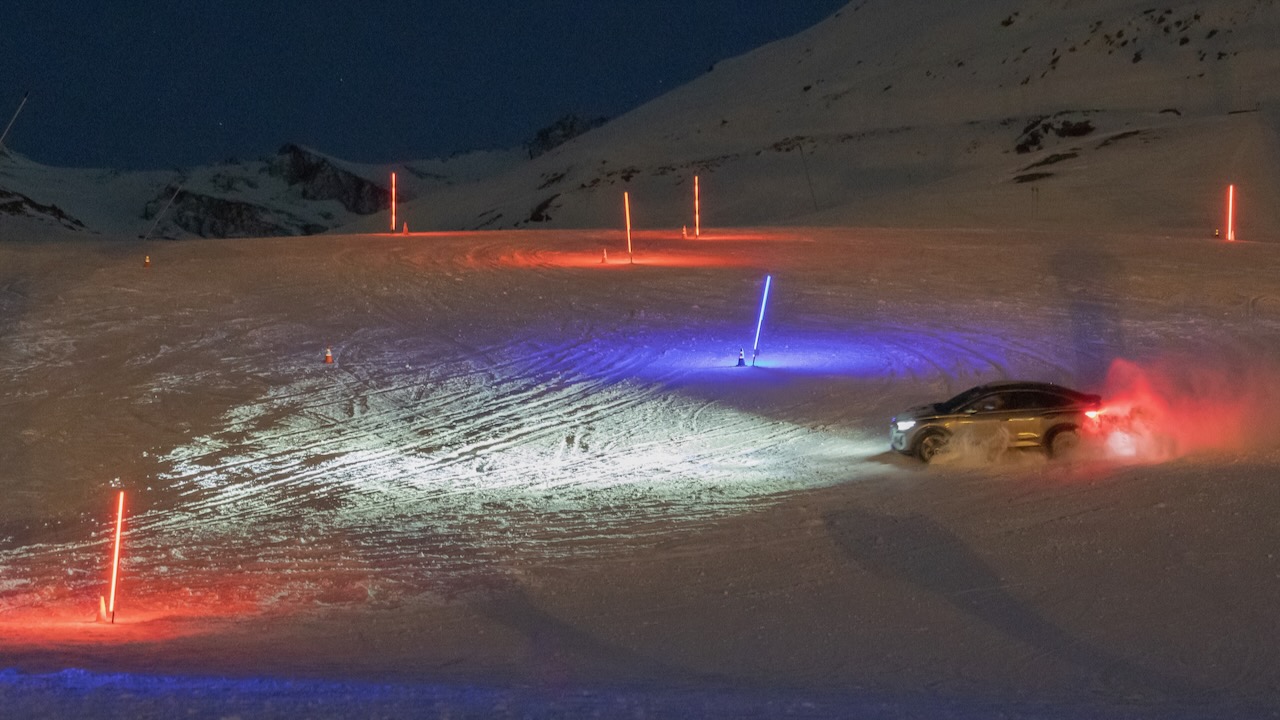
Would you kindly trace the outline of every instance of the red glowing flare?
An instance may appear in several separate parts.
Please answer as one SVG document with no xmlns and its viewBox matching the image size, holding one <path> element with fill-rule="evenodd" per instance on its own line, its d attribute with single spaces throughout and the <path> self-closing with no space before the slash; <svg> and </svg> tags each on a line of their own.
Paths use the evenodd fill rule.
<svg viewBox="0 0 1280 720">
<path fill-rule="evenodd" d="M 122 524 L 124 501 L 124 491 L 119 492 L 117 519 L 115 535 L 109 605 L 108 610 L 111 616 L 112 623 L 114 623 L 115 607 L 115 600 L 117 584 L 121 540 Z"/>
<path fill-rule="evenodd" d="M 626 236 L 629 257 L 634 264 L 634 258 L 632 254 L 631 223 L 629 203 L 629 193 L 624 191 L 624 209 L 626 229 Z"/>
<path fill-rule="evenodd" d="M 397 226 L 396 219 L 396 172 L 391 172 L 391 195 L 390 199 L 391 221 L 391 231 L 394 232 Z"/>
<path fill-rule="evenodd" d="M 1227 224 L 1227 241 L 1235 241 L 1234 224 L 1234 183 L 1228 186 L 1228 201 Z"/>
<path fill-rule="evenodd" d="M 695 231 L 695 238 L 700 237 L 700 203 L 699 178 L 696 174 L 694 180 L 694 199 Z"/>
</svg>

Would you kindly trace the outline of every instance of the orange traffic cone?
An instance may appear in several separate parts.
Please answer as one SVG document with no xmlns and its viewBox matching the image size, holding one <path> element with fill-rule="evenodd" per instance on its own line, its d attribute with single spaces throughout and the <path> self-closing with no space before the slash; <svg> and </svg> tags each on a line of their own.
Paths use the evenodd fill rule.
<svg viewBox="0 0 1280 720">
<path fill-rule="evenodd" d="M 688 235 L 687 234 L 687 225 L 683 225 L 685 226 L 682 226 L 682 238 L 683 238 L 687 239 Z"/>
<path fill-rule="evenodd" d="M 403 222 L 403 232 L 404 236 L 409 234 L 409 229 L 406 221 L 404 224 Z"/>
<path fill-rule="evenodd" d="M 608 262 L 607 255 L 607 249 L 602 249 L 602 256 L 601 263 L 604 264 Z"/>
<path fill-rule="evenodd" d="M 150 267 L 151 263 L 149 255 L 144 256 L 144 267 Z"/>
<path fill-rule="evenodd" d="M 737 363 L 737 367 L 742 367 L 746 366 L 744 350 L 740 348 L 739 357 Z"/>
<path fill-rule="evenodd" d="M 106 607 L 105 598 L 100 595 L 99 600 L 99 607 L 96 621 L 100 623 L 107 623 L 109 620 Z"/>
<path fill-rule="evenodd" d="M 324 359 L 324 364 L 333 364 L 334 360 L 332 355 L 331 348 L 326 348 Z"/>
</svg>

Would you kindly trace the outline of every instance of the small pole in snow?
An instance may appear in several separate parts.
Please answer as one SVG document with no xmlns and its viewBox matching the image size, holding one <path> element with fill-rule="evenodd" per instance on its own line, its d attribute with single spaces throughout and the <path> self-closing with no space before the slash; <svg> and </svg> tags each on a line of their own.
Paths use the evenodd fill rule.
<svg viewBox="0 0 1280 720">
<path fill-rule="evenodd" d="M 394 233 L 397 227 L 396 218 L 396 197 L 397 193 L 396 182 L 396 173 L 391 171 L 390 180 L 390 211 L 391 231 Z"/>
<path fill-rule="evenodd" d="M 627 244 L 630 263 L 634 265 L 634 258 L 632 250 L 631 227 L 631 221 L 629 201 L 629 193 L 624 190 L 624 208 Z"/>
<path fill-rule="evenodd" d="M 0 133 L 0 149 L 2 149 L 4 145 L 4 141 L 22 109 L 29 96 L 29 91 L 25 92 L 21 101 L 17 109 L 5 129 L 3 133 Z"/>
<path fill-rule="evenodd" d="M 110 616 L 110 622 L 114 625 L 115 615 L 115 603 L 118 573 L 121 539 L 122 523 L 124 504 L 124 490 L 119 493 L 118 507 L 114 546 L 112 570 L 108 611 Z"/>
<path fill-rule="evenodd" d="M 1228 185 L 1228 201 L 1227 224 L 1227 241 L 1235 241 L 1234 216 L 1234 184 Z"/>
<path fill-rule="evenodd" d="M 164 214 L 176 199 L 176 198 L 181 191 L 185 182 L 180 183 L 174 193 L 166 204 L 158 214 L 157 213 L 156 219 L 149 231 L 141 238 L 145 240 L 148 239 L 158 226 Z"/>
<path fill-rule="evenodd" d="M 818 212 L 818 204 L 816 200 L 816 196 L 810 174 L 803 146 L 803 139 L 797 145 L 799 150 L 806 179 L 814 211 Z"/>
<path fill-rule="evenodd" d="M 753 349 L 752 367 L 755 366 L 758 353 L 759 340 L 762 323 L 771 283 L 771 275 L 767 275 L 757 327 Z"/>
</svg>

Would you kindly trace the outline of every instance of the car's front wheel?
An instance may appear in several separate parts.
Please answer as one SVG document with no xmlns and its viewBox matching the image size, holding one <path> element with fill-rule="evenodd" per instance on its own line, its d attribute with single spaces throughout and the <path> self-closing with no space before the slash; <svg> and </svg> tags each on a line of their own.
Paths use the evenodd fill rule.
<svg viewBox="0 0 1280 720">
<path fill-rule="evenodd" d="M 916 455 L 923 463 L 930 463 L 938 453 L 945 449 L 948 442 L 948 436 L 942 430 L 931 430 L 926 432 L 918 439 L 916 447 Z"/>
</svg>

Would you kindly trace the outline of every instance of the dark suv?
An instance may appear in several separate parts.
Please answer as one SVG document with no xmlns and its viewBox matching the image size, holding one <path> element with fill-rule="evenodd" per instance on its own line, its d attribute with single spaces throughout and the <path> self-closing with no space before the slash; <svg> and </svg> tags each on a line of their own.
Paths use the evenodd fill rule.
<svg viewBox="0 0 1280 720">
<path fill-rule="evenodd" d="M 946 401 L 907 409 L 891 420 L 890 439 L 892 449 L 914 456 L 927 463 L 947 447 L 954 436 L 961 433 L 978 442 L 1006 447 L 1043 447 L 1051 457 L 1063 455 L 1076 446 L 1081 430 L 1091 426 L 1100 408 L 1101 396 L 1076 391 L 1050 383 L 1006 381 L 985 384 L 967 390 Z"/>
</svg>

